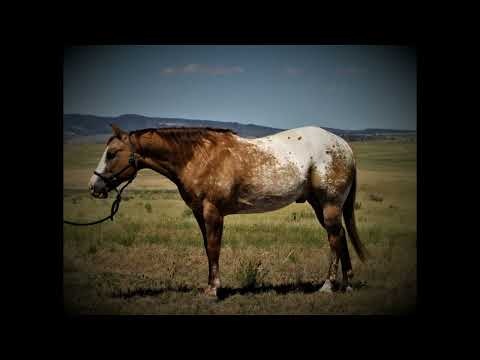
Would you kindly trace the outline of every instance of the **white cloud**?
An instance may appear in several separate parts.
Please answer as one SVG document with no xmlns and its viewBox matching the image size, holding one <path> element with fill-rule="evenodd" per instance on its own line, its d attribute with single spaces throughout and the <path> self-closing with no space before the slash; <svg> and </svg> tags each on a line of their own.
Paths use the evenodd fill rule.
<svg viewBox="0 0 480 360">
<path fill-rule="evenodd" d="M 171 67 L 167 67 L 167 68 L 162 69 L 162 73 L 165 74 L 171 74 L 175 73 L 175 69 Z"/>
<path fill-rule="evenodd" d="M 169 67 L 162 69 L 162 74 L 169 75 L 177 74 L 181 74 L 202 73 L 212 75 L 225 75 L 236 74 L 245 72 L 244 68 L 237 66 L 230 67 L 224 66 L 213 66 L 197 64 L 189 64 L 184 66 L 178 67 Z"/>
<path fill-rule="evenodd" d="M 225 75 L 239 73 L 243 73 L 244 69 L 241 67 L 237 66 L 231 67 L 226 67 L 221 66 L 217 67 L 213 67 L 205 69 L 205 73 L 206 72 L 213 75 Z"/>
<path fill-rule="evenodd" d="M 286 73 L 290 75 L 298 75 L 303 73 L 303 70 L 299 68 L 295 67 L 287 67 L 286 69 Z"/>
<path fill-rule="evenodd" d="M 197 64 L 188 64 L 188 65 L 184 67 L 181 69 L 180 70 L 186 73 L 190 73 L 199 72 L 201 68 L 201 65 Z"/>
</svg>

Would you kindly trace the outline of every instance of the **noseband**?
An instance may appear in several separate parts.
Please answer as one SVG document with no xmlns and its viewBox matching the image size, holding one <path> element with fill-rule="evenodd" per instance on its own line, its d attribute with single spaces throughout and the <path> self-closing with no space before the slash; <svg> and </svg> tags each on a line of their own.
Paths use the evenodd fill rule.
<svg viewBox="0 0 480 360">
<path fill-rule="evenodd" d="M 113 217 L 116 213 L 118 211 L 121 200 L 121 194 L 124 189 L 134 180 L 137 174 L 138 170 L 138 165 L 136 156 L 135 148 L 130 140 L 131 132 L 129 135 L 129 140 L 131 152 L 129 157 L 128 164 L 124 168 L 119 171 L 108 177 L 105 176 L 95 171 L 94 170 L 94 174 L 101 178 L 110 188 L 115 190 L 117 194 L 116 198 L 112 204 L 111 211 L 110 215 L 100 220 L 94 222 L 86 223 L 78 223 L 64 220 L 64 224 L 65 223 L 72 225 L 92 225 L 100 223 L 109 219 L 113 221 Z M 118 181 L 118 176 L 130 167 L 134 167 L 135 171 L 133 175 L 123 187 L 119 191 L 115 185 L 115 182 Z"/>
<path fill-rule="evenodd" d="M 129 157 L 128 163 L 124 168 L 108 177 L 105 176 L 101 174 L 94 170 L 94 174 L 101 178 L 102 180 L 112 188 L 117 188 L 113 185 L 119 179 L 117 177 L 127 169 L 132 166 L 135 170 L 135 172 L 133 176 L 130 180 L 131 181 L 135 178 L 138 170 L 137 165 L 137 160 L 135 157 L 135 153 L 132 148 L 132 150 Z M 131 143 L 130 146 L 132 147 Z"/>
</svg>

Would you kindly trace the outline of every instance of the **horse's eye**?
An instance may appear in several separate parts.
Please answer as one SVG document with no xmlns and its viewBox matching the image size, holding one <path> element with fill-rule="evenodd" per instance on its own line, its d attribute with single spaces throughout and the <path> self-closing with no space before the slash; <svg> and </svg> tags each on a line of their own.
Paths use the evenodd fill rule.
<svg viewBox="0 0 480 360">
<path fill-rule="evenodd" d="M 116 155 L 110 152 L 107 152 L 107 154 L 106 158 L 109 160 L 113 159 L 115 156 Z"/>
</svg>

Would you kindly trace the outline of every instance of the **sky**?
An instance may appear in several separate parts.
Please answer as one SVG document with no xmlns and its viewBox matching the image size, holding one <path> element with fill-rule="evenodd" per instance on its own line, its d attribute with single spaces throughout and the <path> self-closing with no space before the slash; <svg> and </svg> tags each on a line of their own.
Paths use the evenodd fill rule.
<svg viewBox="0 0 480 360">
<path fill-rule="evenodd" d="M 286 129 L 309 125 L 355 130 L 369 128 L 381 128 L 415 130 L 417 89 L 416 50 L 409 47 L 360 45 L 353 46 L 301 45 L 282 46 L 276 45 L 234 46 L 220 45 L 118 46 L 73 46 L 64 50 L 64 75 L 63 80 L 64 114 L 86 114 L 115 117 L 124 114 L 136 114 L 154 117 L 171 117 L 234 122 L 267 126 Z"/>
</svg>

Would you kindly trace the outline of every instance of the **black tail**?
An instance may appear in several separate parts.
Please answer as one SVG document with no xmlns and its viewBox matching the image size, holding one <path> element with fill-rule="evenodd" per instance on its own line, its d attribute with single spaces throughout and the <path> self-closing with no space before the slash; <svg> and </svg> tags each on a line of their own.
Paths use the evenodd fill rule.
<svg viewBox="0 0 480 360">
<path fill-rule="evenodd" d="M 366 259 L 366 252 L 364 247 L 360 240 L 357 230 L 356 226 L 354 210 L 355 203 L 356 187 L 356 168 L 354 172 L 353 182 L 351 188 L 344 205 L 343 210 L 343 214 L 345 223 L 350 240 L 357 254 L 363 263 Z"/>
</svg>

